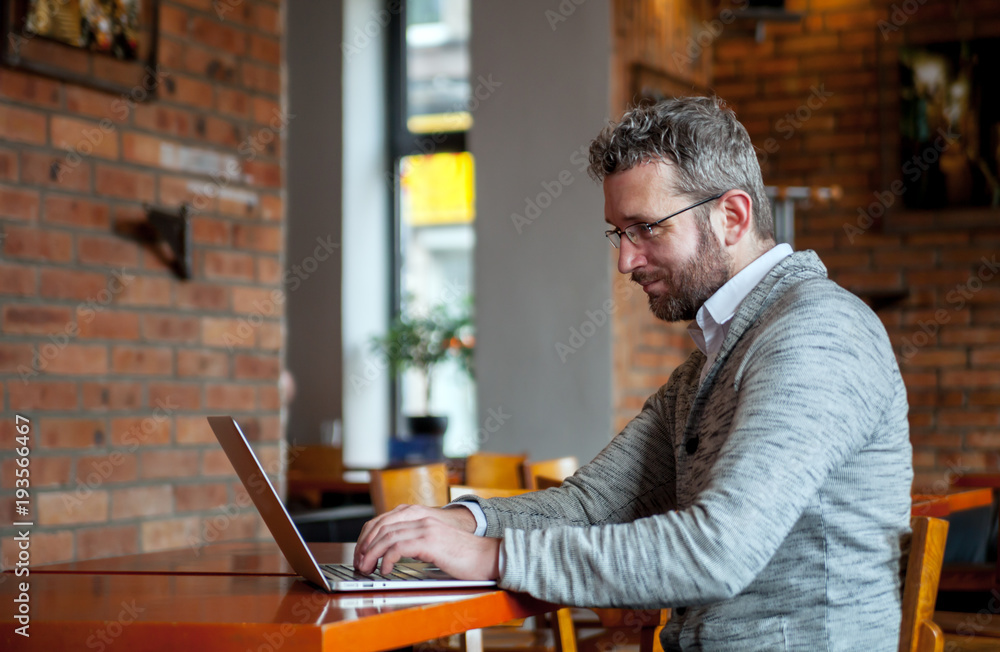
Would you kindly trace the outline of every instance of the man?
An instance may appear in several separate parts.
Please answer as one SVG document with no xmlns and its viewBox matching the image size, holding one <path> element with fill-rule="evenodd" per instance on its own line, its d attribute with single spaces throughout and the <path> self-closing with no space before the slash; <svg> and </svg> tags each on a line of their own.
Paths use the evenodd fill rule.
<svg viewBox="0 0 1000 652">
<path fill-rule="evenodd" d="M 698 348 L 600 455 L 557 489 L 504 499 L 473 499 L 445 510 L 405 506 L 366 524 L 354 560 L 362 572 L 372 571 L 381 555 L 383 571 L 404 555 L 429 560 L 460 578 L 498 578 L 500 586 L 560 604 L 676 609 L 662 636 L 666 650 L 892 650 L 898 645 L 900 618 L 900 539 L 908 530 L 912 468 L 905 390 L 883 325 L 861 301 L 832 282 L 816 254 L 774 245 L 772 221 L 755 153 L 745 129 L 718 99 L 687 97 L 631 110 L 597 138 L 590 148 L 591 174 L 603 181 L 609 240 L 619 249 L 618 270 L 643 287 L 654 315 L 667 321 L 694 320 L 688 328 Z"/>
</svg>

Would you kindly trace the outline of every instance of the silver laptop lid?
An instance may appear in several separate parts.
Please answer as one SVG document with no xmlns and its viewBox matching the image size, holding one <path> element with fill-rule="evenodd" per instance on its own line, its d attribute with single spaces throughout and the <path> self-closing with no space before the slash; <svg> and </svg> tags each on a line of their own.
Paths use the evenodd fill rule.
<svg viewBox="0 0 1000 652">
<path fill-rule="evenodd" d="M 296 527 L 243 433 L 231 416 L 212 416 L 207 418 L 214 433 L 268 528 L 285 557 L 295 572 L 329 592 L 332 588 Z"/>
</svg>

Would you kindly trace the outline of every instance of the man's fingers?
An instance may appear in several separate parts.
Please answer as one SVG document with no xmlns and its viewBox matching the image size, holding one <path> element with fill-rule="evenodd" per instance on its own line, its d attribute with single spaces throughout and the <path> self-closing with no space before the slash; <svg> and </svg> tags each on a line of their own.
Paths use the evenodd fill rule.
<svg viewBox="0 0 1000 652">
<path fill-rule="evenodd" d="M 407 522 L 405 526 L 386 533 L 385 539 L 387 546 L 381 554 L 381 571 L 383 575 L 390 573 L 397 562 L 403 557 L 413 557 L 427 562 L 436 563 L 435 556 L 432 552 L 434 547 L 428 545 L 428 535 L 432 533 L 428 528 L 430 519 L 420 519 L 422 520 Z"/>
<path fill-rule="evenodd" d="M 381 568 L 380 572 L 384 575 L 390 574 L 395 564 L 404 555 L 399 551 L 400 545 L 398 544 L 392 544 L 385 552 L 382 556 Z"/>
<path fill-rule="evenodd" d="M 358 568 L 362 556 L 370 545 L 372 540 L 379 530 L 384 515 L 381 515 L 365 523 L 363 527 L 354 551 L 354 566 Z"/>
<path fill-rule="evenodd" d="M 423 559 L 425 552 L 422 545 L 415 547 L 414 543 L 425 535 L 428 524 L 428 519 L 422 519 L 418 521 L 408 521 L 385 526 L 381 531 L 379 536 L 364 553 L 360 564 L 355 567 L 360 571 L 367 574 L 374 570 L 379 558 L 383 558 L 381 566 L 383 574 L 390 572 L 393 566 L 401 557 L 406 556 L 420 558 L 425 561 L 434 561 L 430 559 Z"/>
<path fill-rule="evenodd" d="M 377 516 L 364 525 L 358 539 L 354 554 L 354 566 L 360 570 L 361 559 L 365 554 L 372 542 L 378 538 L 383 527 L 394 522 L 400 522 L 408 518 L 412 518 L 412 510 L 407 511 L 408 505 L 402 505 L 390 511 Z"/>
</svg>

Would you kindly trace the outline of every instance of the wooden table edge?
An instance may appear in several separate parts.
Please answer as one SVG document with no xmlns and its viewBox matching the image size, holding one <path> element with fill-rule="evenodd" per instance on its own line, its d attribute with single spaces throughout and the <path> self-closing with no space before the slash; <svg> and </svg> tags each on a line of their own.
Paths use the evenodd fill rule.
<svg viewBox="0 0 1000 652">
<path fill-rule="evenodd" d="M 529 595 L 497 589 L 484 592 L 482 596 L 462 601 L 460 613 L 455 614 L 455 603 L 435 603 L 416 608 L 395 611 L 367 617 L 354 623 L 354 627 L 323 626 L 323 650 L 337 651 L 347 649 L 368 652 L 413 645 L 417 642 L 429 641 L 471 630 L 497 625 L 508 621 L 552 612 L 561 607 L 533 598 Z"/>
</svg>

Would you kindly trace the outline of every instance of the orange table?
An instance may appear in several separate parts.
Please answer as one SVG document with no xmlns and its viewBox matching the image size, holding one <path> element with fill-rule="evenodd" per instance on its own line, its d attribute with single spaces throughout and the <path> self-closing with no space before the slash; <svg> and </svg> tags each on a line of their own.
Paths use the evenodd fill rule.
<svg viewBox="0 0 1000 652">
<path fill-rule="evenodd" d="M 30 639 L 16 634 L 11 606 L 20 593 L 20 579 L 7 572 L 0 579 L 0 602 L 9 606 L 0 614 L 0 648 L 6 651 L 115 649 L 128 650 L 208 650 L 244 652 L 266 646 L 284 652 L 332 650 L 378 650 L 399 647 L 555 610 L 554 606 L 527 596 L 496 589 L 469 589 L 341 594 L 327 594 L 291 575 L 271 544 L 220 544 L 195 551 L 189 550 L 32 568 L 29 579 Z M 323 544 L 315 549 L 323 562 L 350 558 L 352 544 Z"/>
<path fill-rule="evenodd" d="M 32 567 L 32 575 L 46 573 L 116 574 L 209 574 L 232 575 L 279 575 L 294 576 L 295 574 L 276 545 L 271 542 L 241 542 L 215 544 L 198 548 L 187 548 L 158 552 Z M 317 559 L 325 563 L 351 563 L 354 544 L 308 543 L 310 548 Z"/>
<path fill-rule="evenodd" d="M 922 516 L 945 517 L 955 512 L 992 505 L 993 491 L 987 488 L 955 490 L 945 494 L 929 494 L 913 493 L 912 498 L 911 516 Z"/>
</svg>

